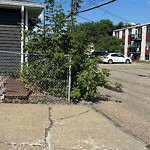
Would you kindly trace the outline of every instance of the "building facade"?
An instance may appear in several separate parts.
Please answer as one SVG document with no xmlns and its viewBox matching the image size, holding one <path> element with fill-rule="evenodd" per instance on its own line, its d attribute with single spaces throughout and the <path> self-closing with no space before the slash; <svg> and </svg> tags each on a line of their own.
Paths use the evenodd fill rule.
<svg viewBox="0 0 150 150">
<path fill-rule="evenodd" d="M 132 57 L 132 59 L 149 60 L 150 60 L 150 23 L 146 24 L 138 25 L 121 29 L 115 30 L 113 32 L 113 36 L 115 36 L 122 40 L 122 44 L 124 45 L 124 55 L 127 56 Z"/>
<path fill-rule="evenodd" d="M 37 18 L 43 10 L 45 6 L 41 4 L 31 2 L 23 1 L 5 0 L 1 0 L 0 3 L 0 73 L 3 72 L 16 72 L 20 70 L 21 65 L 24 61 L 25 59 L 23 54 L 24 52 L 24 48 L 25 40 L 24 31 L 29 29 L 29 21 L 33 19 L 33 18 Z"/>
</svg>

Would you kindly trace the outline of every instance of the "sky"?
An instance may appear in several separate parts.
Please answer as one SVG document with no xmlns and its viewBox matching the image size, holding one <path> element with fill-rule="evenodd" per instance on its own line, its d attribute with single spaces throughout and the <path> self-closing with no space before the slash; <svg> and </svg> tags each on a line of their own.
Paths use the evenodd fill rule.
<svg viewBox="0 0 150 150">
<path fill-rule="evenodd" d="M 120 22 L 129 23 L 139 23 L 141 24 L 150 23 L 150 0 L 116 0 L 116 1 L 110 4 L 104 6 L 87 12 L 81 13 L 77 17 L 78 22 L 80 23 L 89 22 L 93 21 L 96 22 L 102 19 L 107 19 L 111 20 L 114 24 L 118 24 Z M 82 6 L 81 6 L 80 10 L 84 10 L 110 1 L 111 0 L 83 0 Z M 62 3 L 63 5 L 64 10 L 67 14 L 70 9 L 70 1 L 72 0 L 55 0 L 56 3 Z M 34 2 L 44 3 L 44 0 L 34 0 Z"/>
</svg>

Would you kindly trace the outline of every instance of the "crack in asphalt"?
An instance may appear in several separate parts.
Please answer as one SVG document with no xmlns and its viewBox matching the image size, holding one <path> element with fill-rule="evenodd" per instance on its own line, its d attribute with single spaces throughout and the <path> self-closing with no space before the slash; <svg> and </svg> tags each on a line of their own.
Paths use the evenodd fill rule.
<svg viewBox="0 0 150 150">
<path fill-rule="evenodd" d="M 103 111 L 98 110 L 92 106 L 91 109 L 92 107 L 92 111 L 93 110 L 97 113 L 98 113 L 102 115 L 112 123 L 114 124 L 114 126 L 118 128 L 125 133 L 129 135 L 135 139 L 140 141 L 144 143 L 146 146 L 145 147 L 146 149 L 150 149 L 150 145 L 149 144 L 144 142 L 141 138 L 137 137 L 137 135 L 131 132 L 124 127 L 126 126 L 122 126 L 122 125 L 118 123 L 110 117 L 105 113 L 101 112 Z"/>
<path fill-rule="evenodd" d="M 44 149 L 45 147 L 45 150 L 52 150 L 51 146 L 50 145 L 50 141 L 49 132 L 53 125 L 53 122 L 51 118 L 51 114 L 50 112 L 52 108 L 50 107 L 48 107 L 48 117 L 49 125 L 46 129 L 45 127 L 45 135 L 44 142 L 45 142 L 44 144 L 36 143 L 27 143 L 29 142 L 20 143 L 10 142 L 0 141 L 0 145 L 1 144 L 5 145 L 10 146 L 14 149 L 16 149 L 23 146 L 30 147 L 40 147 Z"/>
<path fill-rule="evenodd" d="M 49 116 L 48 114 L 49 125 L 46 129 L 45 127 L 45 140 L 44 138 L 45 144 L 45 150 L 52 150 L 52 148 L 50 144 L 50 137 L 49 133 L 51 129 L 53 126 L 54 122 L 51 118 L 51 109 L 53 108 L 49 107 L 48 110 Z M 62 118 L 57 119 L 54 121 L 64 120 L 75 117 L 82 115 L 91 111 L 90 109 L 81 113 L 77 114 Z"/>
<path fill-rule="evenodd" d="M 6 145 L 10 146 L 14 149 L 24 146 L 33 147 L 43 147 L 44 149 L 44 145 L 43 144 L 35 143 L 27 143 L 29 142 L 21 143 L 17 143 L 19 144 L 12 142 L 4 142 L 0 141 L 0 144 Z"/>
<path fill-rule="evenodd" d="M 81 113 L 73 115 L 66 117 L 57 119 L 54 121 L 64 120 L 69 119 L 75 117 L 80 116 L 91 111 L 90 109 L 88 110 L 87 110 Z"/>
<path fill-rule="evenodd" d="M 92 106 L 91 109 L 92 107 L 92 111 L 93 110 L 97 113 L 101 114 L 115 125 L 115 126 L 121 128 L 122 127 L 124 127 L 119 124 L 106 114 L 99 110 L 98 110 Z"/>
<path fill-rule="evenodd" d="M 51 128 L 52 128 L 53 124 L 53 120 L 51 118 L 51 109 L 53 109 L 49 106 L 48 110 L 49 116 L 48 114 L 49 125 L 46 129 L 45 127 L 45 140 L 44 138 L 45 144 L 45 150 L 52 150 L 51 146 L 50 145 L 50 137 L 49 133 Z"/>
<path fill-rule="evenodd" d="M 5 145 L 10 146 L 14 149 L 16 149 L 18 147 L 16 143 L 10 142 L 1 142 L 0 140 L 0 144 L 1 144 Z"/>
</svg>

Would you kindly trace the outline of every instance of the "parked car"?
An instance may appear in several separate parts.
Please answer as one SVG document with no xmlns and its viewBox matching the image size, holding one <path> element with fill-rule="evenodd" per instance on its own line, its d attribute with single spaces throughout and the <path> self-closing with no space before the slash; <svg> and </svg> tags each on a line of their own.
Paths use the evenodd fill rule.
<svg viewBox="0 0 150 150">
<path fill-rule="evenodd" d="M 112 64 L 113 63 L 127 63 L 128 64 L 132 62 L 132 59 L 129 57 L 127 57 L 119 53 L 108 53 L 110 54 L 106 54 L 103 58 L 103 62 L 106 63 Z"/>
<path fill-rule="evenodd" d="M 90 57 L 94 57 L 103 56 L 109 53 L 107 52 L 92 52 L 90 56 Z"/>
</svg>

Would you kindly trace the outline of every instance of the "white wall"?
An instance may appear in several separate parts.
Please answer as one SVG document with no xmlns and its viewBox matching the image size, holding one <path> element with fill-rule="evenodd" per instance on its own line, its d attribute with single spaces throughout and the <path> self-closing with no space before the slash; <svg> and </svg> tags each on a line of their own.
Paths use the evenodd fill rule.
<svg viewBox="0 0 150 150">
<path fill-rule="evenodd" d="M 122 39 L 122 31 L 119 31 L 119 39 Z"/>
<path fill-rule="evenodd" d="M 145 54 L 146 40 L 146 30 L 147 30 L 146 26 L 143 26 L 142 29 L 142 36 L 141 49 L 141 55 L 140 59 L 143 60 L 145 60 Z"/>
<path fill-rule="evenodd" d="M 125 31 L 125 42 L 124 51 L 124 55 L 127 56 L 128 46 L 128 38 L 129 32 L 127 28 Z"/>
</svg>

